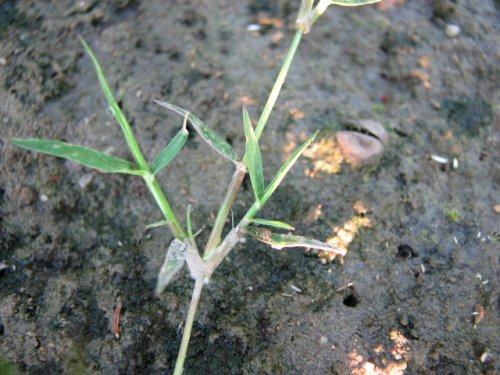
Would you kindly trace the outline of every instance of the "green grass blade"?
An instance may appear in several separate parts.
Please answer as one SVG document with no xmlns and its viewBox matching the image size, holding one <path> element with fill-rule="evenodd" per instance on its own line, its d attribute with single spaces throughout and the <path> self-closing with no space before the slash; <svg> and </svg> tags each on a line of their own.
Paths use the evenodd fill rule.
<svg viewBox="0 0 500 375">
<path fill-rule="evenodd" d="M 187 118 L 186 119 L 183 128 L 179 131 L 169 143 L 157 156 L 152 163 L 151 167 L 153 175 L 155 174 L 168 165 L 177 155 L 183 147 L 187 140 L 189 132 L 186 127 L 187 123 L 186 124 Z"/>
<path fill-rule="evenodd" d="M 235 162 L 239 160 L 237 155 L 231 146 L 216 133 L 211 129 L 201 120 L 186 110 L 169 103 L 155 100 L 156 103 L 179 114 L 183 116 L 187 116 L 190 122 L 198 133 L 207 144 L 216 151 L 226 158 L 233 162 Z"/>
<path fill-rule="evenodd" d="M 274 248 L 279 250 L 285 248 L 298 247 L 311 248 L 329 252 L 343 256 L 346 254 L 346 250 L 338 248 L 317 240 L 295 235 L 286 235 L 274 233 L 267 229 L 253 227 L 249 227 L 245 230 L 252 236 L 260 241 L 270 245 Z"/>
<path fill-rule="evenodd" d="M 67 159 L 91 168 L 109 172 L 122 173 L 140 175 L 144 172 L 127 161 L 98 151 L 80 146 L 58 141 L 42 139 L 24 139 L 14 138 L 10 142 L 17 146 L 30 150 L 49 155 Z"/>
<path fill-rule="evenodd" d="M 273 227 L 275 228 L 287 230 L 294 230 L 296 229 L 292 226 L 286 223 L 280 221 L 263 219 L 261 218 L 254 218 L 250 221 L 256 224 Z"/>
<path fill-rule="evenodd" d="M 342 6 L 352 6 L 350 7 L 365 5 L 376 3 L 382 0 L 330 0 L 330 4 Z"/>
<path fill-rule="evenodd" d="M 256 201 L 260 202 L 260 200 L 264 191 L 264 182 L 262 162 L 261 154 L 257 138 L 248 113 L 245 107 L 243 109 L 243 119 L 244 131 L 246 139 L 246 150 L 244 159 L 249 173 Z"/>
<path fill-rule="evenodd" d="M 271 182 L 266 189 L 263 195 L 262 200 L 264 203 L 272 195 L 277 188 L 293 166 L 297 160 L 308 146 L 313 142 L 318 133 L 317 132 L 312 136 L 298 148 L 294 152 L 289 158 L 281 167 Z"/>
<path fill-rule="evenodd" d="M 186 221 L 187 231 L 189 238 L 193 241 L 194 241 L 194 237 L 192 227 L 191 218 L 191 214 L 192 206 L 188 204 L 186 216 Z"/>
<path fill-rule="evenodd" d="M 191 243 L 192 248 L 199 254 L 199 252 L 195 237 L 193 233 L 191 218 L 192 205 L 188 205 L 186 215 L 186 222 L 188 239 Z"/>
<path fill-rule="evenodd" d="M 187 253 L 187 243 L 181 241 L 177 239 L 174 239 L 169 246 L 166 256 L 165 260 L 160 271 L 158 275 L 157 284 L 155 290 L 155 295 L 157 296 L 163 292 L 166 287 L 177 273 L 179 272 L 183 265 L 184 265 Z"/>
<path fill-rule="evenodd" d="M 163 220 L 160 221 L 146 225 L 146 230 L 148 230 L 160 227 L 161 226 L 167 225 L 167 221 Z"/>
<path fill-rule="evenodd" d="M 114 98 L 105 77 L 101 67 L 97 59 L 88 45 L 83 38 L 79 37 L 81 42 L 92 61 L 99 81 L 108 103 L 108 105 L 113 115 L 121 128 L 129 148 L 136 161 L 143 169 L 147 169 L 147 164 L 142 154 L 129 124 L 127 120 Z"/>
</svg>

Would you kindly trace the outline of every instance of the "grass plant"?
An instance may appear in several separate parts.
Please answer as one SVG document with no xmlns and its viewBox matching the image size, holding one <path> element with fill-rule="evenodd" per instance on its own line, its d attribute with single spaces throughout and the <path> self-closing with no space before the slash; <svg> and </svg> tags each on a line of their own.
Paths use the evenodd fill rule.
<svg viewBox="0 0 500 375">
<path fill-rule="evenodd" d="M 23 148 L 49 155 L 68 159 L 85 166 L 107 172 L 128 174 L 141 177 L 154 198 L 164 218 L 161 222 L 150 225 L 151 227 L 166 225 L 174 238 L 168 248 L 164 263 L 159 272 L 155 294 L 159 295 L 184 265 L 188 266 L 191 276 L 195 281 L 174 374 L 182 374 L 194 319 L 203 287 L 226 256 L 244 236 L 250 235 L 277 249 L 292 247 L 315 248 L 341 256 L 345 255 L 345 251 L 316 240 L 296 235 L 274 233 L 269 229 L 292 231 L 294 227 L 281 221 L 256 217 L 259 212 L 276 190 L 302 153 L 315 139 L 317 132 L 294 151 L 267 184 L 264 175 L 259 141 L 267 124 L 303 35 L 309 32 L 312 26 L 330 5 L 353 6 L 375 3 L 380 0 L 302 0 L 297 19 L 295 35 L 257 124 L 253 126 L 247 111 L 243 107 L 242 122 L 246 141 L 244 157 L 240 158 L 230 145 L 201 120 L 189 111 L 163 101 L 155 101 L 160 105 L 184 117 L 183 126 L 173 138 L 158 154 L 151 163 L 147 162 L 126 118 L 113 96 L 99 62 L 86 42 L 80 38 L 86 52 L 91 59 L 109 107 L 121 129 L 134 161 L 130 162 L 93 149 L 54 140 L 40 139 L 12 139 L 11 143 Z M 188 137 L 188 122 L 207 144 L 235 166 L 235 171 L 217 215 L 204 251 L 200 252 L 191 224 L 190 216 L 191 206 L 186 207 L 186 227 L 181 225 L 177 215 L 172 209 L 163 189 L 155 176 L 172 161 L 183 147 Z M 254 202 L 238 223 L 222 238 L 224 226 L 246 173 L 249 174 L 254 195 Z"/>
</svg>

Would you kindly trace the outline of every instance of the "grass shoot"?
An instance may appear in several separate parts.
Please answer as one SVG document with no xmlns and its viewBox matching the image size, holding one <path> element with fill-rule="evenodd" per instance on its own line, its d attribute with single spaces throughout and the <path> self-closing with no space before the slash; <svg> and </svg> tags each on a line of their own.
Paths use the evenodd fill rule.
<svg viewBox="0 0 500 375">
<path fill-rule="evenodd" d="M 159 105 L 184 117 L 183 125 L 174 137 L 158 154 L 152 162 L 148 164 L 127 120 L 114 98 L 98 60 L 86 42 L 81 38 L 84 49 L 92 61 L 99 81 L 112 113 L 120 127 L 134 161 L 130 162 L 93 149 L 55 140 L 39 139 L 12 139 L 11 144 L 47 155 L 64 158 L 91 168 L 113 173 L 122 173 L 142 177 L 163 215 L 164 220 L 149 225 L 148 229 L 166 225 L 174 238 L 168 248 L 164 262 L 159 272 L 155 294 L 161 294 L 181 268 L 186 264 L 195 283 L 182 337 L 181 345 L 176 363 L 174 374 L 178 375 L 182 373 L 194 319 L 202 290 L 218 266 L 239 241 L 248 234 L 276 249 L 293 247 L 314 248 L 341 256 L 345 255 L 345 251 L 317 240 L 296 235 L 275 233 L 269 229 L 293 231 L 294 227 L 281 221 L 255 217 L 280 185 L 298 159 L 315 138 L 317 133 L 297 148 L 267 184 L 263 171 L 263 165 L 259 140 L 267 124 L 303 35 L 309 32 L 312 26 L 330 5 L 355 6 L 374 3 L 379 0 L 318 0 L 315 5 L 313 0 L 302 0 L 296 24 L 296 32 L 277 78 L 255 128 L 252 124 L 247 109 L 243 108 L 242 130 L 246 138 L 245 153 L 241 159 L 235 151 L 225 140 L 191 112 L 164 101 L 155 101 Z M 197 134 L 214 150 L 235 165 L 235 171 L 214 223 L 204 251 L 200 253 L 191 225 L 190 215 L 191 207 L 186 209 L 186 229 L 182 226 L 155 175 L 173 161 L 185 144 L 188 136 L 187 123 L 192 125 Z M 247 172 L 249 174 L 255 200 L 243 217 L 223 239 L 221 237 L 226 220 Z"/>
</svg>

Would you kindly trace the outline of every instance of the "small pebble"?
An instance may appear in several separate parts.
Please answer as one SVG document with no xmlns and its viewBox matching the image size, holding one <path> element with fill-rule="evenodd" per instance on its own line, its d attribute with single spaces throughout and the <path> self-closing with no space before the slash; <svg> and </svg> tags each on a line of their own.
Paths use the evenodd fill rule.
<svg viewBox="0 0 500 375">
<path fill-rule="evenodd" d="M 384 149 L 383 143 L 378 139 L 369 135 L 353 131 L 340 131 L 336 133 L 336 139 L 340 147 L 342 154 L 347 162 L 354 167 L 361 167 L 376 163 L 383 153 Z"/>
<path fill-rule="evenodd" d="M 49 201 L 48 200 L 48 196 L 44 194 L 41 194 L 40 197 L 40 201 L 45 202 Z"/>
<path fill-rule="evenodd" d="M 432 100 L 431 105 L 434 110 L 441 110 L 441 103 L 437 101 L 433 101 Z"/>
<path fill-rule="evenodd" d="M 446 27 L 445 31 L 447 36 L 451 38 L 457 37 L 460 34 L 461 30 L 459 26 L 454 24 L 448 24 Z"/>
<path fill-rule="evenodd" d="M 327 344 L 328 344 L 328 338 L 324 336 L 321 336 L 319 341 L 320 345 L 324 345 L 323 346 Z"/>
<path fill-rule="evenodd" d="M 22 187 L 18 195 L 18 201 L 21 207 L 22 206 L 29 206 L 33 204 L 36 198 L 36 194 L 35 193 L 31 188 L 27 187 Z"/>
<path fill-rule="evenodd" d="M 437 155 L 431 155 L 431 160 L 435 161 L 436 163 L 443 164 L 447 164 L 449 161 L 449 159 L 445 157 Z"/>
<path fill-rule="evenodd" d="M 251 24 L 247 26 L 247 31 L 256 32 L 254 31 L 259 31 L 261 30 L 261 26 L 257 24 Z"/>
<path fill-rule="evenodd" d="M 407 314 L 402 314 L 399 319 L 400 324 L 405 327 L 409 325 L 409 319 Z"/>
<path fill-rule="evenodd" d="M 93 178 L 93 173 L 87 173 L 80 178 L 78 182 L 80 187 L 81 188 L 83 189 L 89 185 Z"/>
<path fill-rule="evenodd" d="M 1 262 L 0 263 L 0 273 L 1 275 L 2 271 L 4 271 L 8 269 L 10 267 L 3 261 Z"/>
<path fill-rule="evenodd" d="M 479 358 L 482 363 L 485 363 L 488 359 L 489 355 L 490 355 L 488 351 L 484 351 L 481 355 L 480 358 Z"/>
</svg>

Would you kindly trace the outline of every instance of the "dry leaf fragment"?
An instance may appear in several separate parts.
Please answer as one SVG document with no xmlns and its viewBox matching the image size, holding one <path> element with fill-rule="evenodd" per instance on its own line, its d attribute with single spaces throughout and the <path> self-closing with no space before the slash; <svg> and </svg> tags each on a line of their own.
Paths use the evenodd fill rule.
<svg viewBox="0 0 500 375">
<path fill-rule="evenodd" d="M 291 108 L 289 111 L 290 114 L 294 120 L 300 120 L 304 119 L 305 115 L 303 111 L 302 111 L 297 108 Z"/>
<path fill-rule="evenodd" d="M 484 317 L 484 308 L 480 304 L 476 304 L 474 308 L 474 314 L 473 312 L 474 318 L 474 325 L 475 325 L 479 324 Z"/>
</svg>

